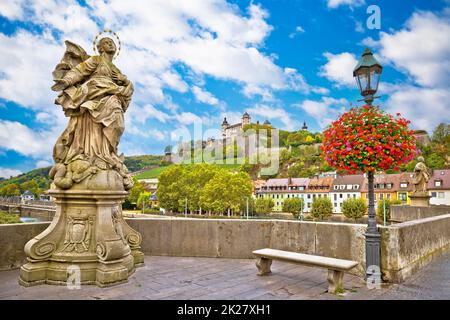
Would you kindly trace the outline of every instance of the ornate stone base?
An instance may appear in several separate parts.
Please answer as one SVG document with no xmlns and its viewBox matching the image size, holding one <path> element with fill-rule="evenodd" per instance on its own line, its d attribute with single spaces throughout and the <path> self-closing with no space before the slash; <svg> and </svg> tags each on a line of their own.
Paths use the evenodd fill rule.
<svg viewBox="0 0 450 320">
<path fill-rule="evenodd" d="M 144 257 L 140 249 L 141 235 L 133 229 L 123 220 L 121 205 L 128 193 L 124 191 L 51 190 L 47 192 L 56 199 L 57 208 L 55 217 L 49 227 L 43 232 L 28 242 L 24 248 L 29 262 L 21 267 L 19 283 L 24 286 L 29 286 L 43 284 L 59 284 L 64 285 L 70 282 L 82 284 L 93 284 L 103 287 L 126 282 L 129 276 L 134 272 L 136 267 L 143 265 Z"/>
<path fill-rule="evenodd" d="M 430 207 L 430 203 L 429 201 L 431 197 L 428 193 L 414 193 L 409 196 L 411 200 L 410 206 Z"/>
</svg>

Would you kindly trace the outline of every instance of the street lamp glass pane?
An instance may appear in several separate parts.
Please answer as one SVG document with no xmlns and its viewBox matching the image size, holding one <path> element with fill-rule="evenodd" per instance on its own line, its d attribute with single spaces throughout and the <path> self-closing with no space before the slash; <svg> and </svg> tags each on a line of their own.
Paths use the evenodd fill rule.
<svg viewBox="0 0 450 320">
<path fill-rule="evenodd" d="M 377 91 L 378 87 L 379 80 L 380 76 L 380 73 L 378 71 L 372 70 L 370 73 L 370 77 L 371 77 L 370 81 L 372 89 L 372 90 Z"/>
<path fill-rule="evenodd" d="M 361 93 L 365 93 L 366 91 L 370 89 L 369 75 L 364 69 L 364 71 L 358 74 L 358 79 L 361 92 Z"/>
</svg>

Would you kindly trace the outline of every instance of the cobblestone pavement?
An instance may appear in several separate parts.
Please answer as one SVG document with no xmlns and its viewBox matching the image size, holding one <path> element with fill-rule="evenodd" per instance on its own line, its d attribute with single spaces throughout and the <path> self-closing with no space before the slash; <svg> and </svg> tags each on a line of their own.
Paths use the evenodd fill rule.
<svg viewBox="0 0 450 320">
<path fill-rule="evenodd" d="M 390 290 L 383 293 L 380 298 L 389 300 L 410 299 L 441 299 L 450 300 L 450 253 L 448 253 L 437 259 L 409 278 L 402 284 L 393 286 Z"/>
<path fill-rule="evenodd" d="M 363 280 L 355 276 L 345 274 L 344 280 L 345 295 L 335 295 L 326 293 L 327 287 L 326 270 L 275 261 L 272 265 L 272 275 L 262 277 L 256 276 L 256 268 L 253 260 L 241 259 L 200 258 L 184 257 L 163 257 L 149 256 L 145 257 L 145 266 L 137 270 L 127 283 L 107 288 L 99 288 L 95 286 L 84 286 L 80 289 L 70 290 L 64 286 L 43 285 L 27 288 L 18 285 L 18 270 L 0 272 L 0 299 L 179 299 L 183 300 L 191 299 L 328 299 L 417 299 L 450 298 L 450 254 L 431 264 L 402 285 L 386 286 L 378 290 L 368 290 Z"/>
</svg>

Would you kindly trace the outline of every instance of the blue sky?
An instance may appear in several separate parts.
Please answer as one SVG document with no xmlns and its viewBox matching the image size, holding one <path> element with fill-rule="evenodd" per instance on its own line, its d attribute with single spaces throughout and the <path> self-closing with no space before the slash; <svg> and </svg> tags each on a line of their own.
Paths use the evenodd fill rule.
<svg viewBox="0 0 450 320">
<path fill-rule="evenodd" d="M 117 32 L 122 42 L 121 54 L 114 62 L 135 85 L 135 94 L 126 115 L 126 129 L 119 149 L 126 155 L 147 154 L 161 154 L 165 146 L 172 143 L 176 132 L 192 131 L 194 124 L 202 126 L 203 138 L 216 135 L 225 115 L 230 123 L 238 122 L 243 112 L 247 111 L 255 122 L 268 119 L 275 127 L 297 131 L 305 120 L 312 131 L 320 131 L 341 112 L 355 104 L 360 97 L 351 72 L 365 46 L 369 46 L 384 67 L 379 93 L 383 97 L 376 102 L 391 113 L 399 112 L 411 120 L 413 128 L 431 131 L 440 122 L 450 122 L 450 2 L 443 0 L 379 1 L 349 0 L 272 0 L 250 1 L 231 0 L 149 1 L 85 1 L 65 0 L 49 1 L 25 0 L 0 3 L 0 176 L 7 177 L 39 167 L 50 165 L 53 144 L 68 122 L 59 107 L 53 104 L 56 94 L 49 89 L 52 84 L 51 72 L 64 53 L 64 39 L 79 43 L 92 56 L 92 40 L 101 29 L 110 28 Z M 368 5 L 378 5 L 381 14 L 380 29 L 370 29 L 366 26 Z"/>
</svg>

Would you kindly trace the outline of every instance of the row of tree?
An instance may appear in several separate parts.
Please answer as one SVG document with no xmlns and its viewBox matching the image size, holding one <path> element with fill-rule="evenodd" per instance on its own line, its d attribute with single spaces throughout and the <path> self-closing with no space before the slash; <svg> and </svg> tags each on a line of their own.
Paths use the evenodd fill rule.
<svg viewBox="0 0 450 320">
<path fill-rule="evenodd" d="M 34 194 L 35 197 L 38 197 L 43 191 L 43 190 L 36 181 L 37 180 L 32 179 L 32 180 L 24 182 L 20 184 L 13 183 L 7 184 L 1 187 L 0 188 L 0 196 L 8 197 L 15 196 L 19 196 L 24 192 L 28 190 L 29 191 Z"/>
<path fill-rule="evenodd" d="M 366 201 L 361 198 L 350 198 L 343 201 L 342 206 L 342 214 L 349 219 L 357 220 L 367 214 L 368 207 Z M 315 219 L 324 220 L 330 218 L 333 213 L 333 206 L 330 198 L 322 197 L 313 199 L 311 207 L 310 216 Z M 291 213 L 298 220 L 305 207 L 303 198 L 289 198 L 284 201 L 282 211 L 287 213 Z M 390 220 L 390 209 L 391 205 L 400 204 L 403 202 L 395 199 L 391 200 L 387 199 L 388 200 L 378 201 L 377 214 L 381 221 L 386 215 L 386 220 Z M 270 198 L 258 198 L 255 202 L 255 210 L 257 214 L 262 215 L 268 214 L 273 210 L 274 204 L 273 200 Z"/>
<path fill-rule="evenodd" d="M 424 145 L 419 142 L 418 145 L 418 149 L 423 157 L 424 156 L 427 166 L 432 169 L 437 169 L 450 168 L 450 124 L 440 123 L 435 129 L 431 137 L 431 143 L 427 145 Z M 402 167 L 402 170 L 413 171 L 417 161 L 416 159 L 406 165 Z"/>
<path fill-rule="evenodd" d="M 233 173 L 216 165 L 208 164 L 197 164 L 195 165 L 173 165 L 162 173 L 159 178 L 158 189 L 156 193 L 158 199 L 161 207 L 172 212 L 183 212 L 186 210 L 191 213 L 226 214 L 235 214 L 244 212 L 247 202 L 251 198 L 252 190 L 252 184 L 250 178 L 247 173 L 241 172 Z"/>
</svg>

